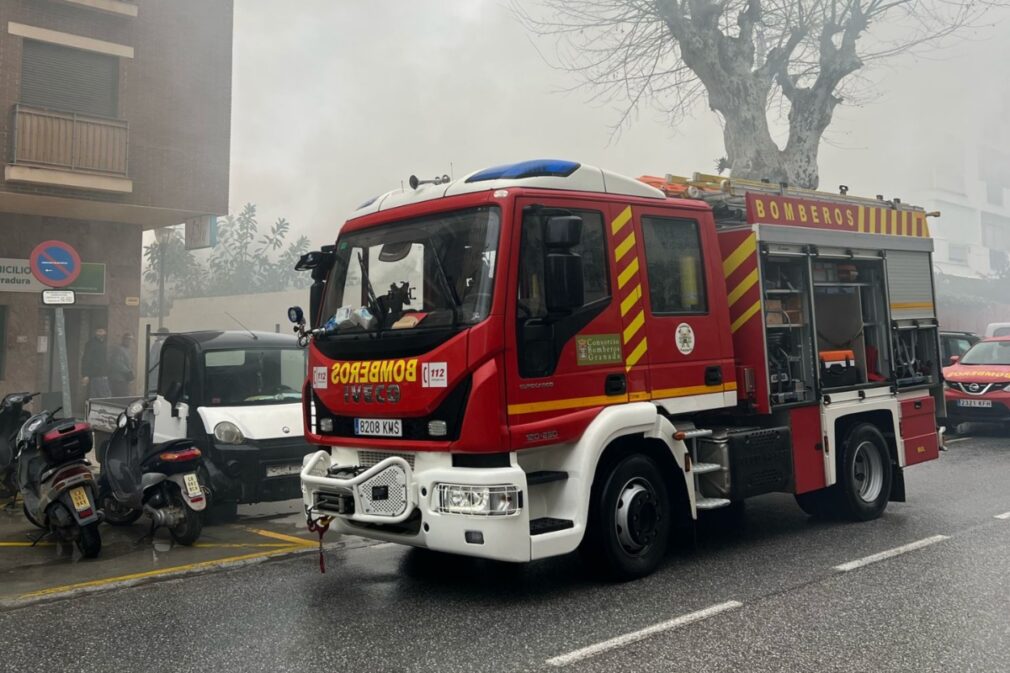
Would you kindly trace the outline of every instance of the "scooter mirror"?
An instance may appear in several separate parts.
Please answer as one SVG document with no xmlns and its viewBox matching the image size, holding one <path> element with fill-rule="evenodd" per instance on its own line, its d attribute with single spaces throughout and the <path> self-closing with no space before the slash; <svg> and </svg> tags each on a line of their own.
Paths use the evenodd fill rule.
<svg viewBox="0 0 1010 673">
<path fill-rule="evenodd" d="M 126 427 L 127 423 L 127 417 L 125 413 L 121 413 L 118 417 L 117 422 L 117 426 L 121 429 Z"/>
</svg>

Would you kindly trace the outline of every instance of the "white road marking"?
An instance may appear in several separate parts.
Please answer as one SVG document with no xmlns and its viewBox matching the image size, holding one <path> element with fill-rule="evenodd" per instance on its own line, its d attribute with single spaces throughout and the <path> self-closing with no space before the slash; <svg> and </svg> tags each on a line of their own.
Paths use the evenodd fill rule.
<svg viewBox="0 0 1010 673">
<path fill-rule="evenodd" d="M 962 437 L 964 438 L 949 439 L 944 441 L 944 444 L 956 443 L 959 442 L 966 441 L 971 438 L 967 437 Z"/>
<path fill-rule="evenodd" d="M 912 551 L 949 539 L 949 536 L 941 535 L 936 535 L 885 551 L 852 561 L 835 566 L 834 570 L 842 572 L 846 572 Z"/>
<path fill-rule="evenodd" d="M 676 629 L 716 615 L 729 610 L 740 608 L 743 604 L 737 601 L 728 601 L 666 621 L 567 653 L 549 659 L 545 662 L 550 666 L 561 667 L 595 656 L 606 651 L 625 646 L 649 637 L 655 634 Z"/>
<path fill-rule="evenodd" d="M 995 519 L 1005 520 L 1010 519 L 1010 512 L 1004 512 L 1006 513 L 999 514 L 994 516 Z"/>
</svg>

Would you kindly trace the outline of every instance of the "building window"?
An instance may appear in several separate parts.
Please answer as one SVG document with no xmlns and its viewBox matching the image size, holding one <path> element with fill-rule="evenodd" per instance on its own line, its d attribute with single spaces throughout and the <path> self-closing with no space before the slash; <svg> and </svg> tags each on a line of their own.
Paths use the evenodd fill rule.
<svg viewBox="0 0 1010 673">
<path fill-rule="evenodd" d="M 20 103 L 57 110 L 111 118 L 117 117 L 118 101 L 119 57 L 29 40 L 23 40 Z"/>
<path fill-rule="evenodd" d="M 950 262 L 955 263 L 967 264 L 969 251 L 969 247 L 966 245 L 950 243 L 948 247 L 948 258 Z"/>
<path fill-rule="evenodd" d="M 997 250 L 1010 250 L 1010 218 L 1004 217 L 988 212 L 981 212 L 981 222 L 982 244 L 986 247 Z"/>
<path fill-rule="evenodd" d="M 652 313 L 658 315 L 704 313 L 707 309 L 700 241 L 697 222 L 693 220 L 663 218 L 644 216 L 641 221 L 645 245 L 645 253 Z"/>
</svg>

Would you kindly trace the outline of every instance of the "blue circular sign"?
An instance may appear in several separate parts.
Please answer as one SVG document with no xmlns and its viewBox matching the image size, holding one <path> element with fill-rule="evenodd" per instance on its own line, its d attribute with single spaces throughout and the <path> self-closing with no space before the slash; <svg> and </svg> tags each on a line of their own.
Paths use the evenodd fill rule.
<svg viewBox="0 0 1010 673">
<path fill-rule="evenodd" d="M 30 258 L 30 265 L 33 276 L 40 282 L 51 287 L 65 287 L 77 280 L 81 270 L 81 260 L 76 250 L 68 244 L 61 241 L 51 240 L 39 244 L 33 251 Z"/>
</svg>

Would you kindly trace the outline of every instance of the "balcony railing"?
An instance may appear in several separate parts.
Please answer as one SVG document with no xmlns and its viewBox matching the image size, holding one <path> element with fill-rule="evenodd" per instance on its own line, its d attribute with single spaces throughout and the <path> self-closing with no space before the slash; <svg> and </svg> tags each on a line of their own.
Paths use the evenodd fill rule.
<svg viewBox="0 0 1010 673">
<path fill-rule="evenodd" d="M 128 125 L 126 121 L 90 116 L 69 112 L 63 112 L 17 104 L 14 108 L 13 164 L 126 177 L 128 170 Z"/>
</svg>

